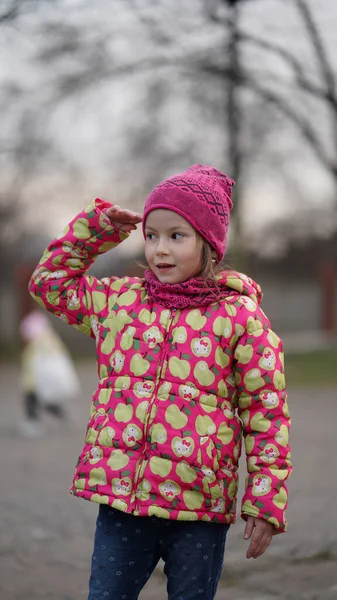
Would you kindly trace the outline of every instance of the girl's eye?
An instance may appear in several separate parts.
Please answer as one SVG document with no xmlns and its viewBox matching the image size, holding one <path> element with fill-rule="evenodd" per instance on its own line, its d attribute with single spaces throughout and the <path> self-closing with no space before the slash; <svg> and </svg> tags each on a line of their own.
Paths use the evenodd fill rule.
<svg viewBox="0 0 337 600">
<path fill-rule="evenodd" d="M 177 240 L 180 239 L 184 238 L 184 234 L 176 232 L 172 234 L 172 238 Z"/>
<path fill-rule="evenodd" d="M 146 235 L 146 239 L 153 240 L 155 238 L 155 234 L 153 233 L 147 233 Z"/>
</svg>

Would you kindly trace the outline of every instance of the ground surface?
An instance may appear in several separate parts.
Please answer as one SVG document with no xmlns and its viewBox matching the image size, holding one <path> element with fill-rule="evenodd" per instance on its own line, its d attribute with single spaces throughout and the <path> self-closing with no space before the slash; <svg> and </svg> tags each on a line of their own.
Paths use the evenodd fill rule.
<svg viewBox="0 0 337 600">
<path fill-rule="evenodd" d="M 70 407 L 71 421 L 65 426 L 45 418 L 45 434 L 39 439 L 29 440 L 19 435 L 17 425 L 21 418 L 21 408 L 16 369 L 13 365 L 0 365 L 0 471 L 1 475 L 0 496 L 0 600 L 86 600 L 88 574 L 97 507 L 88 502 L 71 497 L 68 492 L 75 462 L 81 449 L 89 408 L 89 398 L 95 386 L 95 372 L 93 366 L 88 363 L 81 366 L 83 397 L 76 400 Z M 336 390 L 300 389 L 290 391 L 290 403 L 293 421 L 292 436 L 293 460 L 295 470 L 290 482 L 289 532 L 275 538 L 267 554 L 256 561 L 247 561 L 244 557 L 247 543 L 242 540 L 243 524 L 240 520 L 232 527 L 228 537 L 225 566 L 216 600 L 337 600 L 337 503 L 336 434 L 337 413 Z M 160 567 L 153 576 L 141 596 L 141 600 L 166 600 L 165 581 Z"/>
</svg>

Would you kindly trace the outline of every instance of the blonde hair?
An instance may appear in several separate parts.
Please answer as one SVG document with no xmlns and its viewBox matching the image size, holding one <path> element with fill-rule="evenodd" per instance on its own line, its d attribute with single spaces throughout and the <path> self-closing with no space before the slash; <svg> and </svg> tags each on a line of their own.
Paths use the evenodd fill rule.
<svg viewBox="0 0 337 600">
<path fill-rule="evenodd" d="M 201 269 L 199 275 L 204 278 L 216 281 L 216 275 L 224 269 L 229 269 L 222 264 L 217 262 L 217 257 L 214 256 L 214 250 L 206 240 L 197 232 L 197 241 L 199 248 L 201 251 Z"/>
</svg>

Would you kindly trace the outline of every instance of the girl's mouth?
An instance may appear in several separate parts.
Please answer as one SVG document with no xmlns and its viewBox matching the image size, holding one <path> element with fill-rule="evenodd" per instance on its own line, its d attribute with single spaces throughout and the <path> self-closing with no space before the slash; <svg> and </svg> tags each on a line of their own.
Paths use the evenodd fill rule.
<svg viewBox="0 0 337 600">
<path fill-rule="evenodd" d="M 157 265 L 157 268 L 162 271 L 167 271 L 173 268 L 174 266 L 174 265 L 163 263 Z"/>
</svg>

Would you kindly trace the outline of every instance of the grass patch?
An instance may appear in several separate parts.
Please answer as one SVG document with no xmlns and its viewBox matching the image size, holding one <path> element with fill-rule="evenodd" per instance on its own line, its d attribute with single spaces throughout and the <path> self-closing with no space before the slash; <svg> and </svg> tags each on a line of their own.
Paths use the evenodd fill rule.
<svg viewBox="0 0 337 600">
<path fill-rule="evenodd" d="M 306 387 L 310 386 L 325 387 L 337 387 L 337 347 L 334 348 L 306 353 L 296 354 L 286 353 L 285 358 L 285 368 L 287 387 L 296 387 L 300 386 Z"/>
<path fill-rule="evenodd" d="M 337 346 L 329 349 L 303 353 L 285 353 L 285 364 L 286 382 L 288 388 L 301 387 L 337 387 Z M 0 362 L 17 362 L 20 358 L 20 349 L 18 345 L 14 344 L 10 346 L 0 346 Z M 72 353 L 75 362 L 82 364 L 88 361 L 90 365 L 94 365 L 94 355 L 89 356 Z"/>
</svg>

